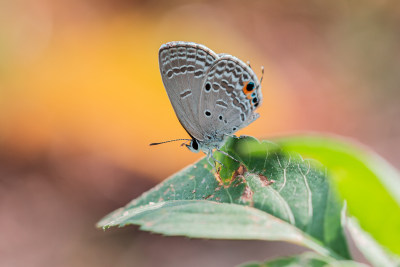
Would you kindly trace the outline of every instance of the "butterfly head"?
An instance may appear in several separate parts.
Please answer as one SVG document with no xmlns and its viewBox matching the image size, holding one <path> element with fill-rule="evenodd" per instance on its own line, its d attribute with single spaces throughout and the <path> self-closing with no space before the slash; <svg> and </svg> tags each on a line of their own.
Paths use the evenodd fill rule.
<svg viewBox="0 0 400 267">
<path fill-rule="evenodd" d="M 201 150 L 200 147 L 199 141 L 197 141 L 194 137 L 190 142 L 189 144 L 185 144 L 187 148 L 191 151 L 195 153 L 197 153 Z"/>
</svg>

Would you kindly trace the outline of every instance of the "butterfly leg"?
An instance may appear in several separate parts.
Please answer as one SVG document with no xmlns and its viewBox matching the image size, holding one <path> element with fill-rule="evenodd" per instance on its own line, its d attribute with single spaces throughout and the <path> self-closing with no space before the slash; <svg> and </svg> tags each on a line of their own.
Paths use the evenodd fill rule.
<svg viewBox="0 0 400 267">
<path fill-rule="evenodd" d="M 217 162 L 223 167 L 225 167 L 224 164 L 223 164 L 218 160 L 214 157 L 212 151 L 210 152 L 211 158 L 215 161 L 213 162 Z"/>
<path fill-rule="evenodd" d="M 212 162 L 211 164 L 210 157 L 214 159 L 210 151 L 208 154 L 207 152 L 207 160 L 210 165 L 215 172 L 218 173 L 218 172 L 215 166 L 215 161 L 213 165 Z"/>
<path fill-rule="evenodd" d="M 217 149 L 217 151 L 224 155 L 229 157 L 233 160 L 237 162 L 238 162 L 240 161 L 236 159 L 224 151 Z"/>
</svg>

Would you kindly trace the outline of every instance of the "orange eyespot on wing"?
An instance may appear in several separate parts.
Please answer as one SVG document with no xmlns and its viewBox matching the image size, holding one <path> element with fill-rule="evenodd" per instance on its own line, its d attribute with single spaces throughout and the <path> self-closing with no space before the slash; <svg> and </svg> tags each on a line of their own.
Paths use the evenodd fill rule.
<svg viewBox="0 0 400 267">
<path fill-rule="evenodd" d="M 252 82 L 244 82 L 244 85 L 242 90 L 245 95 L 246 95 L 247 99 L 251 100 L 252 99 L 252 95 L 251 97 L 253 90 L 254 92 L 254 83 Z"/>
<path fill-rule="evenodd" d="M 242 90 L 244 94 L 245 94 L 247 99 L 250 101 L 251 105 L 257 107 L 258 105 L 259 100 L 257 97 L 257 93 L 255 89 L 255 84 L 252 82 L 245 82 Z"/>
</svg>

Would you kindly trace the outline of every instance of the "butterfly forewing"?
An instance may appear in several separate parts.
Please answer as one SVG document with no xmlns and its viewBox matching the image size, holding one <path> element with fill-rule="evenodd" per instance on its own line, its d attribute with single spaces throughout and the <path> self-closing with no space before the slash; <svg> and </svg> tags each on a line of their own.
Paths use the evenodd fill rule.
<svg viewBox="0 0 400 267">
<path fill-rule="evenodd" d="M 199 107 L 198 103 L 200 98 L 202 84 L 204 83 L 204 79 L 208 71 L 218 57 L 219 56 L 205 46 L 194 43 L 182 42 L 171 42 L 161 46 L 159 53 L 159 66 L 163 82 L 170 100 L 178 119 L 187 132 L 193 137 L 199 140 L 203 139 L 203 132 L 200 127 L 198 119 Z"/>
<path fill-rule="evenodd" d="M 201 92 L 198 110 L 198 119 L 201 129 L 207 129 L 203 133 L 205 141 L 210 137 L 213 139 L 226 135 L 230 135 L 258 118 L 258 114 L 254 113 L 255 110 L 261 102 L 262 98 L 261 89 L 259 82 L 254 72 L 244 63 L 238 59 L 232 56 L 224 54 L 216 60 L 208 71 L 201 88 Z"/>
</svg>

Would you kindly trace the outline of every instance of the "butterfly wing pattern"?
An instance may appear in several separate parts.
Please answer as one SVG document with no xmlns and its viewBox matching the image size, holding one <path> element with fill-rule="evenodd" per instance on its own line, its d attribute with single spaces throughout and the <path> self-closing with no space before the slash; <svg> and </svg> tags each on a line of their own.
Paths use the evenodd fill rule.
<svg viewBox="0 0 400 267">
<path fill-rule="evenodd" d="M 226 54 L 217 54 L 203 45 L 190 42 L 170 42 L 162 45 L 159 51 L 159 63 L 162 79 L 171 103 L 179 121 L 192 139 L 191 144 L 186 146 L 191 150 L 196 152 L 201 149 L 210 157 L 214 148 L 218 150 L 223 145 L 225 137 L 248 125 L 260 116 L 255 111 L 262 100 L 262 96 L 260 83 L 252 69 L 236 57 Z"/>
<path fill-rule="evenodd" d="M 179 121 L 192 138 L 196 138 L 197 140 L 201 140 L 203 136 L 198 120 L 198 103 L 201 93 L 200 89 L 202 85 L 207 72 L 218 57 L 218 55 L 206 47 L 195 43 L 187 42 L 172 42 L 162 45 L 159 51 L 159 64 L 163 82 L 171 103 Z"/>
<path fill-rule="evenodd" d="M 204 142 L 221 141 L 226 135 L 230 135 L 249 124 L 259 117 L 259 114 L 254 112 L 261 102 L 262 97 L 261 90 L 257 77 L 251 69 L 240 60 L 230 55 L 224 55 L 217 59 L 209 70 L 200 89 L 201 93 L 200 97 L 198 118 L 200 126 L 204 131 L 203 134 Z"/>
</svg>

